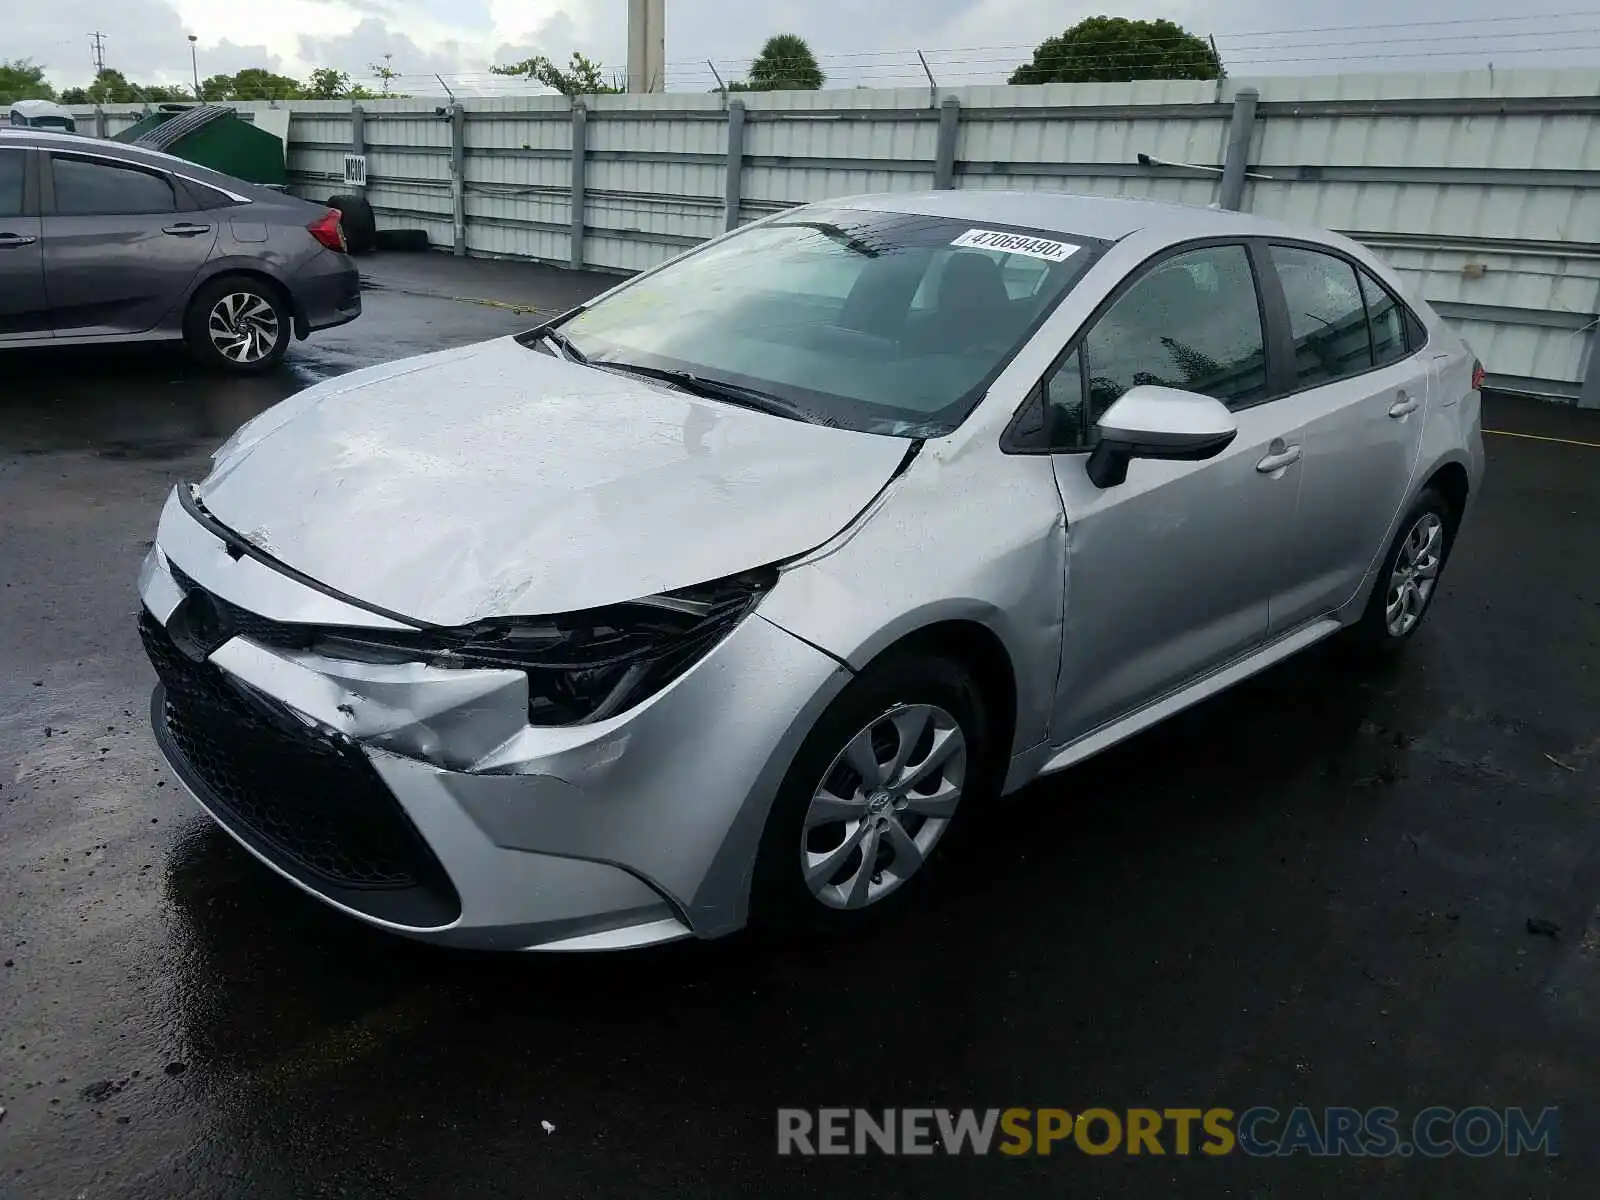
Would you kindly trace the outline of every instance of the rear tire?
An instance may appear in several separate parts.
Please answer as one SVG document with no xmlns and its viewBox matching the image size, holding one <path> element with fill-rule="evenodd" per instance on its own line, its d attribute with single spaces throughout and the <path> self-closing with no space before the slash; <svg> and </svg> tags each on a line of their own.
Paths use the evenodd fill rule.
<svg viewBox="0 0 1600 1200">
<path fill-rule="evenodd" d="M 1348 630 L 1352 643 L 1367 651 L 1383 654 L 1399 650 L 1412 638 L 1430 609 L 1454 539 L 1457 518 L 1452 507 L 1440 492 L 1431 487 L 1424 489 L 1398 525 L 1395 537 L 1381 563 L 1368 604 L 1360 620 Z"/>
<path fill-rule="evenodd" d="M 375 215 L 369 202 L 362 196 L 351 194 L 340 194 L 329 197 L 327 204 L 341 213 L 341 224 L 349 251 L 352 255 L 367 253 L 376 246 L 376 228 Z"/>
<path fill-rule="evenodd" d="M 762 836 L 752 883 L 752 918 L 756 924 L 803 932 L 845 932 L 904 906 L 923 884 L 933 855 L 944 843 L 959 806 L 982 802 L 995 780 L 990 725 L 978 685 L 963 667 L 944 657 L 906 653 L 870 665 L 834 699 L 803 742 L 777 794 Z"/>
<path fill-rule="evenodd" d="M 249 276 L 227 275 L 211 281 L 201 287 L 192 300 L 185 321 L 185 340 L 195 358 L 210 368 L 236 374 L 253 374 L 272 369 L 283 359 L 293 334 L 293 317 L 281 292 L 273 285 Z"/>
</svg>

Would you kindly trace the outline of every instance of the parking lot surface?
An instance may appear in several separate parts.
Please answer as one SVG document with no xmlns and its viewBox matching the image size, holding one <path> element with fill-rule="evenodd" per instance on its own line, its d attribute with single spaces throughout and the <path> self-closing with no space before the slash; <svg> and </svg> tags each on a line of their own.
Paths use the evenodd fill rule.
<svg viewBox="0 0 1600 1200">
<path fill-rule="evenodd" d="M 872 1197 L 966 1195 L 1395 1195 L 1479 1197 L 1591 1195 L 1600 1158 L 1600 414 L 1490 397 L 1487 482 L 1424 628 L 1401 661 L 1360 669 L 1331 648 L 1313 652 L 968 820 L 924 906 L 847 941 L 800 943 L 744 936 L 610 957 L 485 956 L 443 951 L 378 934 L 322 908 L 270 874 L 200 816 L 161 767 L 145 721 L 153 676 L 137 644 L 134 578 L 169 487 L 205 473 L 207 454 L 245 418 L 309 383 L 359 366 L 514 331 L 610 280 L 424 257 L 374 260 L 363 319 L 295 346 L 281 372 L 245 383 L 206 377 L 169 352 L 28 353 L 0 357 L 0 1138 L 0 1196 L 23 1198 L 811 1194 Z M 1251 1107 L 1561 1106 L 1562 1156 L 1413 1159 L 1090 1157 L 1071 1149 L 1024 1159 L 778 1158 L 778 1107 Z"/>
</svg>

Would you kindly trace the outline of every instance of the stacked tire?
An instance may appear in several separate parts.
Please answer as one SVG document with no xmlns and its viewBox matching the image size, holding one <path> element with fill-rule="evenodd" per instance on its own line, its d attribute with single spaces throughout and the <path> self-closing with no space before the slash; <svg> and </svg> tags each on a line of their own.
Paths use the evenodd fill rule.
<svg viewBox="0 0 1600 1200">
<path fill-rule="evenodd" d="M 328 206 L 339 211 L 346 243 L 351 254 L 365 254 L 375 248 L 377 238 L 375 216 L 369 202 L 362 196 L 351 194 L 340 194 L 329 197 Z"/>
</svg>

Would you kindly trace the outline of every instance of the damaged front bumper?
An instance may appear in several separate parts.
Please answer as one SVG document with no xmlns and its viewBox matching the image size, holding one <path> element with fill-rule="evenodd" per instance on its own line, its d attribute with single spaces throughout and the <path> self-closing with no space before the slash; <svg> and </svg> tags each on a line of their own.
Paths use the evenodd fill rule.
<svg viewBox="0 0 1600 1200">
<path fill-rule="evenodd" d="M 186 512 L 173 493 L 140 576 L 141 633 L 161 681 L 151 709 L 156 738 L 171 767 L 202 807 L 258 858 L 311 894 L 367 922 L 428 941 L 489 948 L 609 949 L 730 932 L 745 921 L 749 875 L 768 807 L 799 742 L 849 675 L 836 661 L 753 613 L 681 677 L 627 713 L 591 724 L 536 728 L 527 719 L 527 680 L 520 671 L 344 661 L 251 640 L 253 621 L 394 628 L 397 623 L 290 577 L 220 539 Z M 211 636 L 191 636 L 198 621 Z"/>
</svg>

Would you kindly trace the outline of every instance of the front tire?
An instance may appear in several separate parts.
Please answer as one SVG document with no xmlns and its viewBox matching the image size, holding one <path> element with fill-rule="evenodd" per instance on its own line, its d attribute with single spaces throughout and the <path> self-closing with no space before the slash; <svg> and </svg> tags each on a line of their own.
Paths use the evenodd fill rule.
<svg viewBox="0 0 1600 1200">
<path fill-rule="evenodd" d="M 1395 538 L 1381 564 L 1366 610 L 1357 624 L 1350 628 L 1355 641 L 1367 649 L 1383 653 L 1399 650 L 1412 638 L 1430 607 L 1454 538 L 1456 517 L 1448 501 L 1436 489 L 1425 488 L 1399 524 Z"/>
<path fill-rule="evenodd" d="M 208 367 L 236 374 L 250 374 L 269 370 L 283 359 L 292 336 L 292 314 L 277 288 L 258 279 L 235 275 L 221 277 L 204 285 L 192 299 L 185 323 L 185 340 L 194 356 Z"/>
<path fill-rule="evenodd" d="M 991 728 L 977 683 L 962 666 L 944 657 L 905 654 L 871 665 L 835 698 L 802 744 L 776 797 L 760 845 L 752 887 L 753 917 L 758 924 L 808 931 L 843 931 L 905 904 L 923 882 L 932 856 L 944 842 L 962 803 L 993 786 Z"/>
</svg>

